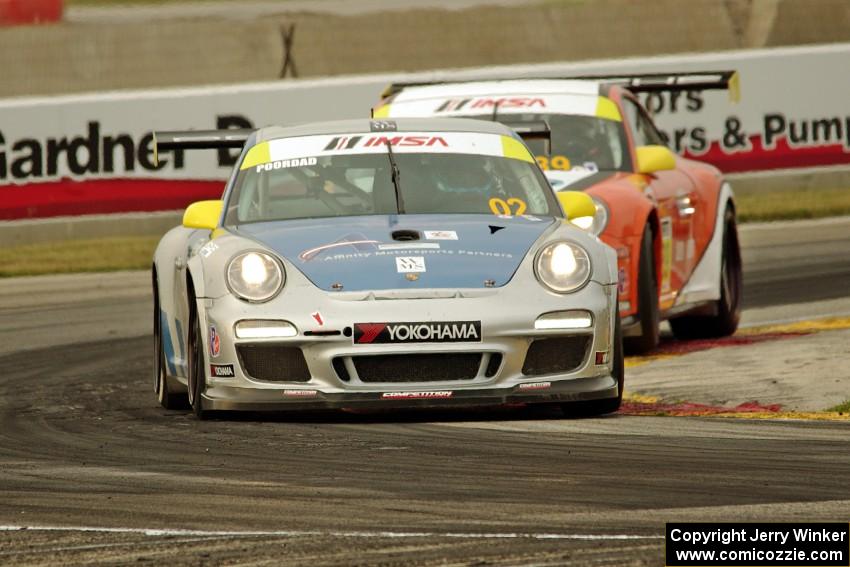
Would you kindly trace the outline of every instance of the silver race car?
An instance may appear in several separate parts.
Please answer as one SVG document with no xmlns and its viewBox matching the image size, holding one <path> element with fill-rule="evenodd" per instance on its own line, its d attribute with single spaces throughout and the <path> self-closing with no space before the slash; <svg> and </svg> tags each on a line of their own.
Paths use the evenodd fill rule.
<svg viewBox="0 0 850 567">
<path fill-rule="evenodd" d="M 154 295 L 155 387 L 160 404 L 169 409 L 189 405 L 200 419 L 215 410 L 272 410 L 558 402 L 570 413 L 597 414 L 617 410 L 623 393 L 623 362 L 617 303 L 616 257 L 612 249 L 567 220 L 595 214 L 593 202 L 583 193 L 554 194 L 528 148 L 512 130 L 497 123 L 457 119 L 350 120 L 247 132 L 158 133 L 158 148 L 208 148 L 244 146 L 221 200 L 195 203 L 186 210 L 182 225 L 165 234 L 156 250 L 152 270 Z"/>
</svg>

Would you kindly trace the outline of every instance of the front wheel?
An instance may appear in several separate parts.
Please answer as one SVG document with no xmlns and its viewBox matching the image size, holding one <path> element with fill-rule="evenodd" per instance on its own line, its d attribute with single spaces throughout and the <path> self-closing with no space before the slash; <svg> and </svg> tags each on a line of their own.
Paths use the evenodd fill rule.
<svg viewBox="0 0 850 567">
<path fill-rule="evenodd" d="M 154 348 L 153 357 L 153 373 L 154 391 L 161 406 L 166 409 L 170 410 L 185 409 L 188 405 L 186 396 L 170 391 L 168 382 L 165 358 L 163 338 L 162 319 L 158 293 L 158 287 L 155 274 L 154 273 L 153 288 L 154 305 L 153 314 Z"/>
<path fill-rule="evenodd" d="M 195 416 L 202 420 L 208 418 L 210 412 L 203 407 L 203 394 L 205 390 L 205 357 L 199 319 L 195 306 L 191 304 L 190 309 L 190 318 L 188 342 L 188 393 L 189 403 Z M 190 297 L 190 301 L 194 303 L 194 297 Z"/>
<path fill-rule="evenodd" d="M 741 314 L 742 276 L 742 263 L 734 210 L 727 205 L 724 215 L 724 227 L 720 279 L 721 298 L 716 303 L 714 315 L 706 316 L 695 315 L 678 317 L 669 321 L 675 338 L 682 339 L 717 338 L 732 335 L 737 329 Z"/>
<path fill-rule="evenodd" d="M 654 237 L 651 226 L 647 223 L 643 233 L 640 252 L 638 274 L 638 290 L 637 294 L 640 335 L 625 338 L 625 348 L 631 354 L 644 354 L 656 348 L 660 340 L 660 319 L 656 264 L 655 259 Z"/>
<path fill-rule="evenodd" d="M 602 415 L 618 411 L 622 402 L 624 383 L 624 363 L 623 340 L 619 313 L 615 317 L 615 328 L 613 346 L 613 359 L 612 376 L 618 381 L 618 393 L 616 397 L 598 400 L 565 403 L 561 405 L 563 413 L 568 417 L 588 417 Z"/>
</svg>

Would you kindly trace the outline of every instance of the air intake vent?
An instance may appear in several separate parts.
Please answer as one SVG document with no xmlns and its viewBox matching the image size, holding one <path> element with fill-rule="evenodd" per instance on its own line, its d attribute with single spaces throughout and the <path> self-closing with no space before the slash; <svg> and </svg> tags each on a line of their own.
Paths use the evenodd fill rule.
<svg viewBox="0 0 850 567">
<path fill-rule="evenodd" d="M 427 354 L 379 355 L 352 357 L 358 376 L 362 382 L 375 382 L 406 383 L 463 380 L 472 380 L 477 376 L 481 361 L 481 353 L 431 353 Z"/>
<path fill-rule="evenodd" d="M 244 372 L 252 378 L 263 381 L 280 382 L 308 382 L 311 378 L 306 361 L 300 348 L 275 345 L 260 345 L 244 344 L 237 346 L 237 353 Z"/>
<path fill-rule="evenodd" d="M 392 236 L 393 240 L 400 241 L 414 241 L 420 239 L 420 235 L 418 231 L 412 230 L 397 230 L 392 232 Z"/>
<path fill-rule="evenodd" d="M 333 367 L 341 381 L 350 382 L 351 379 L 347 369 L 345 366 L 344 357 L 334 357 L 332 363 Z"/>
<path fill-rule="evenodd" d="M 502 353 L 491 353 L 489 361 L 487 367 L 485 375 L 488 378 L 492 378 L 497 374 L 502 363 Z"/>
<path fill-rule="evenodd" d="M 560 337 L 534 340 L 528 349 L 522 371 L 524 375 L 534 376 L 572 372 L 579 368 L 585 360 L 592 339 L 592 335 L 578 335 L 580 336 Z"/>
</svg>

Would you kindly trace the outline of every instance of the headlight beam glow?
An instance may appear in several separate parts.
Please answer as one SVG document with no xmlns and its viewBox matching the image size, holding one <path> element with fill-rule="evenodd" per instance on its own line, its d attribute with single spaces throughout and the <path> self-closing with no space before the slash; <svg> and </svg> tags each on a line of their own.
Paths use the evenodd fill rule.
<svg viewBox="0 0 850 567">
<path fill-rule="evenodd" d="M 534 326 L 536 330 L 563 330 L 586 329 L 592 327 L 593 317 L 590 312 L 583 310 L 572 310 L 568 311 L 554 312 L 542 315 L 535 320 Z"/>
<path fill-rule="evenodd" d="M 234 327 L 236 338 L 241 339 L 285 338 L 297 336 L 298 333 L 296 327 L 291 323 L 287 321 L 277 320 L 243 320 L 237 322 Z"/>
<path fill-rule="evenodd" d="M 238 255 L 231 260 L 226 269 L 226 281 L 231 292 L 242 300 L 259 303 L 270 300 L 278 293 L 285 283 L 285 274 L 281 265 L 270 255 L 264 252 L 254 251 L 248 251 Z"/>
<path fill-rule="evenodd" d="M 577 290 L 584 286 L 589 280 L 592 272 L 590 257 L 586 250 L 576 243 L 564 241 L 557 241 L 544 246 L 538 254 L 535 263 L 535 274 L 543 286 L 556 293 L 569 293 Z"/>
</svg>

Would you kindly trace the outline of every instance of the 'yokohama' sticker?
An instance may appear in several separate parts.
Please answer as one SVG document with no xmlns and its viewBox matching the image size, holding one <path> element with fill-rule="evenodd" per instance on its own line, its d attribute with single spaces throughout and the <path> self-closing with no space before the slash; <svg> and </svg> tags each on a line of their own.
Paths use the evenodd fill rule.
<svg viewBox="0 0 850 567">
<path fill-rule="evenodd" d="M 481 321 L 460 321 L 458 322 L 411 322 L 389 323 L 354 323 L 353 344 L 395 344 L 449 342 L 481 342 Z"/>
</svg>

